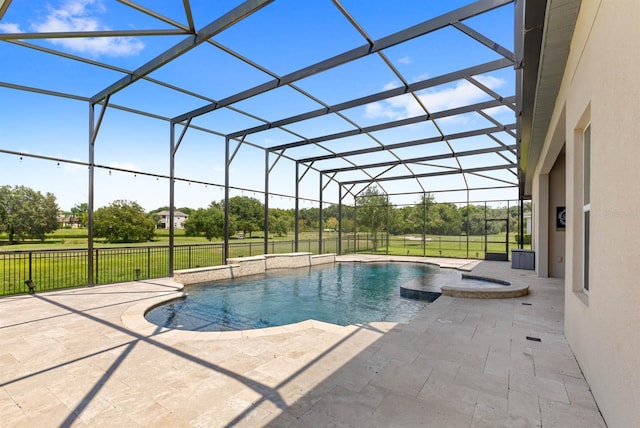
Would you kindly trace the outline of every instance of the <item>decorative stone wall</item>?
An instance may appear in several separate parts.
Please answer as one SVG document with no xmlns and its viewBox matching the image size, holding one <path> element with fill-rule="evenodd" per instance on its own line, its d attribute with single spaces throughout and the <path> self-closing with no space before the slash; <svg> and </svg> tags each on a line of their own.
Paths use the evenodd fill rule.
<svg viewBox="0 0 640 428">
<path fill-rule="evenodd" d="M 228 265 L 219 266 L 198 268 L 175 271 L 174 276 L 175 281 L 184 285 L 208 282 L 225 279 L 229 279 L 233 277 L 232 270 L 232 266 Z"/>
<path fill-rule="evenodd" d="M 268 254 L 264 256 L 266 263 L 266 270 L 275 269 L 292 268 L 307 267 L 311 265 L 310 258 L 312 253 L 304 252 L 300 252 L 298 253 L 274 254 Z"/>
<path fill-rule="evenodd" d="M 312 255 L 307 252 L 298 252 L 300 253 L 272 254 L 248 257 L 229 258 L 226 265 L 174 271 L 174 280 L 179 283 L 186 285 L 209 282 L 213 281 L 263 273 L 267 270 L 274 269 L 283 269 L 307 267 L 323 264 L 335 263 L 335 254 Z"/>
<path fill-rule="evenodd" d="M 312 255 L 310 261 L 312 266 L 331 263 L 335 263 L 336 258 L 336 254 L 332 253 L 328 254 Z"/>
<path fill-rule="evenodd" d="M 242 276 L 253 275 L 263 273 L 266 269 L 265 259 L 264 256 L 252 256 L 254 257 L 231 258 L 227 260 L 228 265 L 232 266 L 232 271 L 233 277 L 238 277 Z"/>
</svg>

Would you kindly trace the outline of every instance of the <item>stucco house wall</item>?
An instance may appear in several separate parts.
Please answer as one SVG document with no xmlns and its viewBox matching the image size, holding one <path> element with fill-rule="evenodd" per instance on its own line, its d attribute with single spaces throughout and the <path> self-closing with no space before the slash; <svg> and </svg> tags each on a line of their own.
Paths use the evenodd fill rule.
<svg viewBox="0 0 640 428">
<path fill-rule="evenodd" d="M 539 233 L 537 244 L 538 260 L 548 257 L 548 246 L 543 242 L 556 219 L 550 217 L 550 186 L 562 186 L 549 180 L 549 165 L 553 165 L 562 146 L 566 144 L 566 189 L 567 218 L 565 260 L 565 334 L 592 390 L 593 394 L 608 425 L 612 427 L 640 426 L 640 283 L 638 265 L 640 261 L 640 174 L 637 163 L 640 158 L 640 31 L 640 2 L 636 0 L 583 0 L 572 39 L 571 50 L 542 152 L 533 181 L 533 204 L 537 207 L 534 227 Z M 591 200 L 589 282 L 589 293 L 583 292 L 583 129 L 591 124 Z M 543 266 L 540 276 L 548 275 L 548 266 Z"/>
</svg>

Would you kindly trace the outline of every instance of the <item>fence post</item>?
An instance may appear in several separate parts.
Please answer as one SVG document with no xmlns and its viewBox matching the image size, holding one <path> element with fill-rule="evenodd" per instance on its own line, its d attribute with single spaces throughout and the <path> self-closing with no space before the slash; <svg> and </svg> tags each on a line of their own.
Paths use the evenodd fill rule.
<svg viewBox="0 0 640 428">
<path fill-rule="evenodd" d="M 95 270 L 94 277 L 94 284 L 91 285 L 95 285 L 100 282 L 99 281 L 98 273 L 99 271 L 99 249 L 97 248 L 95 248 L 95 261 L 94 266 Z"/>
<path fill-rule="evenodd" d="M 147 247 L 147 278 L 151 278 L 151 247 Z"/>
<path fill-rule="evenodd" d="M 28 279 L 31 280 L 32 278 L 32 253 L 33 252 L 29 251 L 29 265 L 28 263 L 29 269 L 29 275 Z"/>
</svg>

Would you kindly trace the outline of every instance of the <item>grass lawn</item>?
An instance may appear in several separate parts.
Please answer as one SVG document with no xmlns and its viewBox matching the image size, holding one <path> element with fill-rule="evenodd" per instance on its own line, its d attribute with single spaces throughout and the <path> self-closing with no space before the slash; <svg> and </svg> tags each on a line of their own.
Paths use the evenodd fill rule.
<svg viewBox="0 0 640 428">
<path fill-rule="evenodd" d="M 35 240 L 26 240 L 17 244 L 9 245 L 7 235 L 0 233 L 0 251 L 28 251 L 58 249 L 87 249 L 87 228 L 73 228 L 71 229 L 59 229 L 52 233 L 46 235 L 45 241 Z M 130 247 L 141 246 L 158 246 L 169 245 L 169 229 L 158 229 L 155 233 L 154 240 L 150 242 L 119 244 L 110 244 L 99 238 L 94 239 L 94 247 L 99 248 L 122 246 Z M 210 242 L 204 237 L 194 237 L 184 236 L 184 229 L 176 229 L 174 235 L 174 241 L 176 245 L 187 244 L 196 244 L 221 243 L 222 239 L 215 238 Z M 241 240 L 232 237 L 229 242 L 250 242 L 254 243 L 263 242 L 263 232 L 255 232 L 252 237 L 247 237 Z M 300 232 L 299 241 L 308 240 L 318 240 L 318 232 Z M 291 232 L 287 235 L 281 236 L 270 235 L 269 241 L 292 241 L 295 233 Z M 337 232 L 323 232 L 323 239 L 337 238 Z"/>
</svg>

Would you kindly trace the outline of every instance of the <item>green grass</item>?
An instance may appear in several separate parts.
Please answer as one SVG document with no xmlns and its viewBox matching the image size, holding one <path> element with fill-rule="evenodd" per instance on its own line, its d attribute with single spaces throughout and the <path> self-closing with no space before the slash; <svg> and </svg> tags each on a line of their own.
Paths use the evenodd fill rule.
<svg viewBox="0 0 640 428">
<path fill-rule="evenodd" d="M 390 237 L 388 250 L 386 236 L 379 237 L 375 252 L 374 253 L 372 240 L 360 239 L 355 250 L 360 253 L 390 254 L 395 255 L 424 256 L 439 257 L 474 258 L 485 259 L 485 240 L 483 236 L 469 236 L 468 248 L 466 236 L 428 236 L 424 247 L 419 235 L 414 237 L 418 240 L 412 240 L 407 237 Z M 507 249 L 505 238 L 505 234 L 488 235 L 487 252 L 505 253 Z M 510 236 L 509 253 L 513 249 L 519 248 L 512 235 Z M 354 244 L 351 240 L 348 248 L 342 247 L 347 251 L 352 251 Z"/>
<path fill-rule="evenodd" d="M 59 229 L 52 233 L 46 235 L 45 241 L 35 240 L 26 240 L 17 244 L 9 245 L 7 234 L 0 234 L 0 251 L 28 251 L 58 249 L 86 249 L 88 244 L 87 228 L 73 228 L 71 229 Z M 148 242 L 124 244 L 111 244 L 100 238 L 94 239 L 94 248 L 104 248 L 118 246 L 158 246 L 169 245 L 169 229 L 157 229 L 153 241 Z M 184 229 L 175 229 L 174 240 L 175 245 L 186 244 L 195 244 L 220 243 L 222 239 L 214 239 L 210 242 L 204 237 L 194 237 L 184 236 Z M 251 237 L 247 237 L 241 240 L 232 237 L 230 242 L 263 242 L 263 232 L 257 232 Z M 270 234 L 269 241 L 290 241 L 294 239 L 294 235 L 291 231 L 288 235 L 282 236 Z M 299 241 L 311 239 L 318 240 L 318 232 L 300 232 Z M 336 232 L 324 232 L 323 237 L 328 238 L 337 236 Z"/>
</svg>

